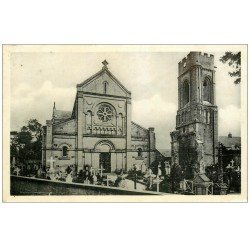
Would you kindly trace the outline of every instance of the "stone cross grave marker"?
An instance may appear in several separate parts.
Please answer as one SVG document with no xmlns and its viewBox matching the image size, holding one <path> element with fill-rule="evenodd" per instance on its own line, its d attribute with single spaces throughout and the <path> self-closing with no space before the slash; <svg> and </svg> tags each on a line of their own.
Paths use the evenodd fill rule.
<svg viewBox="0 0 250 250">
<path fill-rule="evenodd" d="M 100 168 L 97 170 L 100 170 L 100 175 L 102 178 L 103 174 L 103 165 L 101 164 Z"/>
<path fill-rule="evenodd" d="M 50 163 L 50 170 L 52 170 L 54 166 L 54 162 L 57 162 L 53 159 L 53 155 L 52 157 L 51 155 L 50 160 L 47 161 Z"/>
<path fill-rule="evenodd" d="M 233 168 L 234 162 L 233 158 L 230 162 L 231 162 L 231 165 Z"/>
</svg>

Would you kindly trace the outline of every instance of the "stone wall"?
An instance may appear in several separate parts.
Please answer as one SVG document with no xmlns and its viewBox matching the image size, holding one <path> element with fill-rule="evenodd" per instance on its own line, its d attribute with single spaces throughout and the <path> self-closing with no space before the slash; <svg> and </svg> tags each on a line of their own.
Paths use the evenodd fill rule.
<svg viewBox="0 0 250 250">
<path fill-rule="evenodd" d="M 146 191 L 135 191 L 103 186 L 93 185 L 80 184 L 76 183 L 67 183 L 63 182 L 40 179 L 31 178 L 18 176 L 11 176 L 11 187 L 10 194 L 15 196 L 22 195 L 158 195 L 163 193 L 158 193 Z"/>
</svg>

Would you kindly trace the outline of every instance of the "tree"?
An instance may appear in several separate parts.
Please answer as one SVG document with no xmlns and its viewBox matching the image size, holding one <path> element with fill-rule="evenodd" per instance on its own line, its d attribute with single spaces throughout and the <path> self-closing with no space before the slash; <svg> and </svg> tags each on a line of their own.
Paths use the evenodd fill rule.
<svg viewBox="0 0 250 250">
<path fill-rule="evenodd" d="M 233 68 L 233 71 L 228 72 L 231 77 L 235 77 L 234 83 L 236 84 L 240 84 L 241 82 L 241 52 L 234 53 L 230 52 L 225 52 L 225 53 L 220 59 L 221 62 L 225 64 L 226 63 L 231 67 Z"/>
<path fill-rule="evenodd" d="M 11 157 L 15 156 L 16 157 L 18 158 L 19 162 L 23 163 L 27 163 L 29 161 L 34 161 L 38 162 L 41 161 L 42 153 L 42 125 L 35 119 L 30 119 L 27 124 L 27 125 L 22 127 L 20 132 L 18 132 L 17 137 L 11 144 L 10 147 Z"/>
<path fill-rule="evenodd" d="M 21 131 L 28 132 L 30 133 L 34 141 L 35 140 L 41 140 L 42 138 L 42 125 L 36 120 L 38 119 L 30 119 L 28 122 L 27 126 L 23 126 L 21 130 Z"/>
<path fill-rule="evenodd" d="M 172 193 L 173 193 L 179 189 L 180 183 L 184 178 L 184 172 L 180 166 L 176 164 L 175 164 L 171 167 L 170 178 L 172 189 Z"/>
</svg>

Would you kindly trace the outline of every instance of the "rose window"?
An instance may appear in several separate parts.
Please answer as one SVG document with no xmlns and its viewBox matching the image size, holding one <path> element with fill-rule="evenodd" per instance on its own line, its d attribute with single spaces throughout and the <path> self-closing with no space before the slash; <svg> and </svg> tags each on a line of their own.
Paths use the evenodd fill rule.
<svg viewBox="0 0 250 250">
<path fill-rule="evenodd" d="M 98 110 L 97 113 L 99 119 L 104 122 L 110 121 L 113 115 L 112 108 L 111 110 L 110 106 L 106 105 L 101 105 Z"/>
</svg>

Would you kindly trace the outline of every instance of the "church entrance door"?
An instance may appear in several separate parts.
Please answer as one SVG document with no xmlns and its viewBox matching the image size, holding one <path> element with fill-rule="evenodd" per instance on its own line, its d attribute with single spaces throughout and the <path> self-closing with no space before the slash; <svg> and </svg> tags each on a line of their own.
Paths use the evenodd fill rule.
<svg viewBox="0 0 250 250">
<path fill-rule="evenodd" d="M 111 154 L 107 152 L 102 152 L 101 154 L 100 152 L 99 164 L 101 168 L 101 164 L 102 165 L 103 171 L 103 173 L 110 173 L 111 171 Z"/>
</svg>

